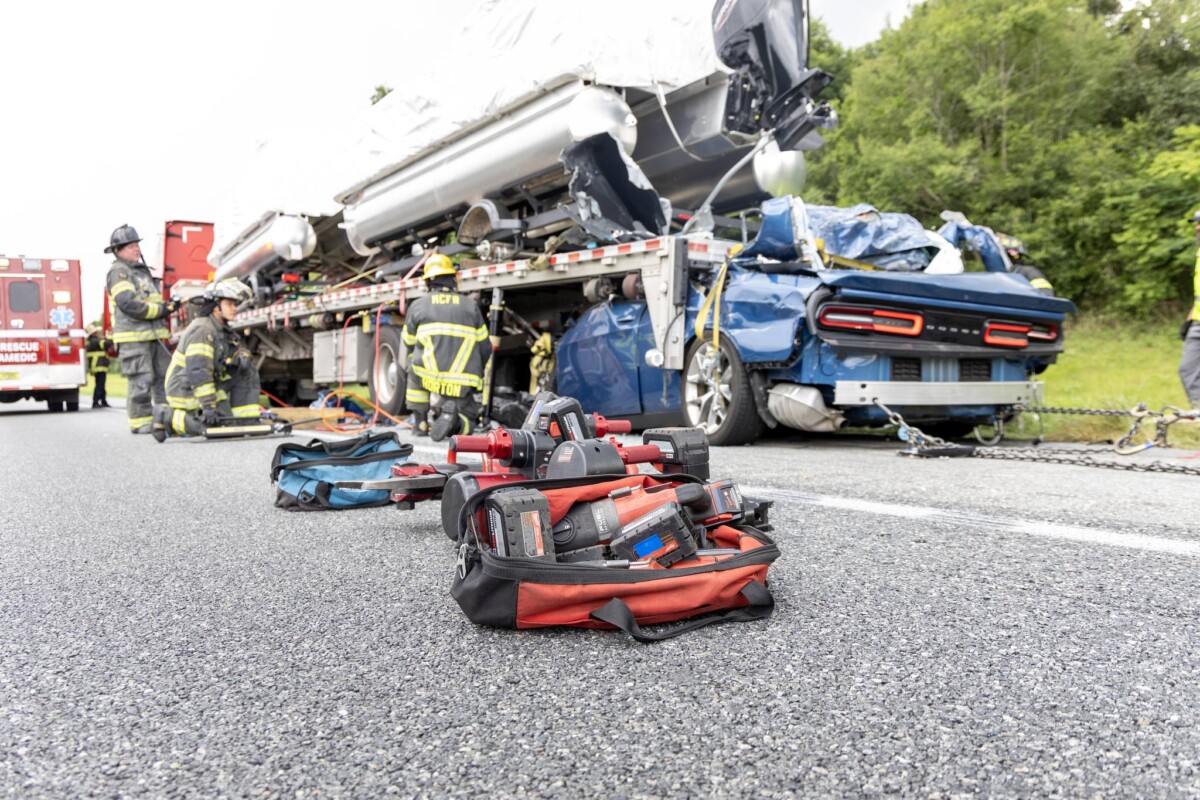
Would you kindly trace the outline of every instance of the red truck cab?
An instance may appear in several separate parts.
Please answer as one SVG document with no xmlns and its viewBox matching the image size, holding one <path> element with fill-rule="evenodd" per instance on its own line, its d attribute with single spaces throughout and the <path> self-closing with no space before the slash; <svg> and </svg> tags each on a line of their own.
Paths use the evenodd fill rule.
<svg viewBox="0 0 1200 800">
<path fill-rule="evenodd" d="M 163 276 L 163 294 L 165 298 L 186 301 L 203 293 L 211 281 L 213 268 L 206 261 L 213 244 L 214 228 L 213 223 L 177 220 L 165 222 L 162 252 Z M 176 343 L 190 320 L 189 307 L 185 306 L 171 318 L 171 340 Z"/>
<path fill-rule="evenodd" d="M 80 264 L 78 260 L 0 256 L 0 402 L 7 403 L 25 399 L 47 402 L 50 411 L 78 411 L 79 391 L 87 382 L 84 323 L 80 285 Z"/>
</svg>

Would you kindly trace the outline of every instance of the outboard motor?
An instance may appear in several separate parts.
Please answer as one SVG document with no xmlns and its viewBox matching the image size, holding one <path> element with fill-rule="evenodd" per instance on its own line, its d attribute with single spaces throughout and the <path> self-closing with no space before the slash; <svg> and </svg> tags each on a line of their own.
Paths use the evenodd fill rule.
<svg viewBox="0 0 1200 800">
<path fill-rule="evenodd" d="M 832 80 L 832 76 L 822 70 L 809 68 L 808 0 L 719 0 L 713 10 L 714 41 L 719 59 L 735 72 L 728 85 L 725 119 L 727 130 L 753 135 L 764 129 L 776 129 L 775 137 L 782 151 L 792 149 L 817 126 L 831 126 L 836 117 L 827 105 L 814 107 L 815 98 Z"/>
</svg>

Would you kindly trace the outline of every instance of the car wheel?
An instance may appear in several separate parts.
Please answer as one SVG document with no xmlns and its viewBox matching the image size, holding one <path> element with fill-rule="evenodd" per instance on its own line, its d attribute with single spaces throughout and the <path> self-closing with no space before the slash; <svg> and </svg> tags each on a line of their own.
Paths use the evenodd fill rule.
<svg viewBox="0 0 1200 800">
<path fill-rule="evenodd" d="M 398 416 L 405 410 L 404 399 L 406 385 L 405 358 L 400 332 L 397 328 L 389 325 L 378 327 L 378 352 L 369 375 L 369 385 L 371 400 L 382 411 L 393 416 Z"/>
<path fill-rule="evenodd" d="M 756 410 L 749 379 L 733 344 L 725 338 L 720 340 L 718 349 L 713 347 L 711 341 L 697 339 L 689 346 L 685 359 L 685 368 L 682 375 L 682 401 L 684 416 L 688 425 L 702 428 L 713 445 L 738 445 L 754 441 L 762 432 L 763 424 Z"/>
</svg>

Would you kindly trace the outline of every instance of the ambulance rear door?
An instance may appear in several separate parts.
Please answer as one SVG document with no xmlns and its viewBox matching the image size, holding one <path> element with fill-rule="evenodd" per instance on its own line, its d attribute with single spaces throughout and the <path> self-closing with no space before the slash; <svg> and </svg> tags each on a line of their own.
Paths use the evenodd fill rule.
<svg viewBox="0 0 1200 800">
<path fill-rule="evenodd" d="M 46 276 L 42 273 L 40 259 L 0 258 L 0 389 L 40 389 L 49 386 L 49 326 L 46 298 Z"/>
</svg>

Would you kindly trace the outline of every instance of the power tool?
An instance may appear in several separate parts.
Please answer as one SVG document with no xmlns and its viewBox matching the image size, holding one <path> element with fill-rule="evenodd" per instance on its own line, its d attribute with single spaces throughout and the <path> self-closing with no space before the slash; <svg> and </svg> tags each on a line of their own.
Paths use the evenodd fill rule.
<svg viewBox="0 0 1200 800">
<path fill-rule="evenodd" d="M 683 484 L 676 487 L 663 485 L 649 488 L 626 488 L 613 492 L 608 498 L 587 502 L 576 502 L 553 528 L 556 550 L 560 553 L 588 548 L 609 542 L 619 534 L 622 526 L 652 510 L 667 503 L 689 508 L 701 515 L 712 506 L 705 487 L 695 484 Z"/>
</svg>

